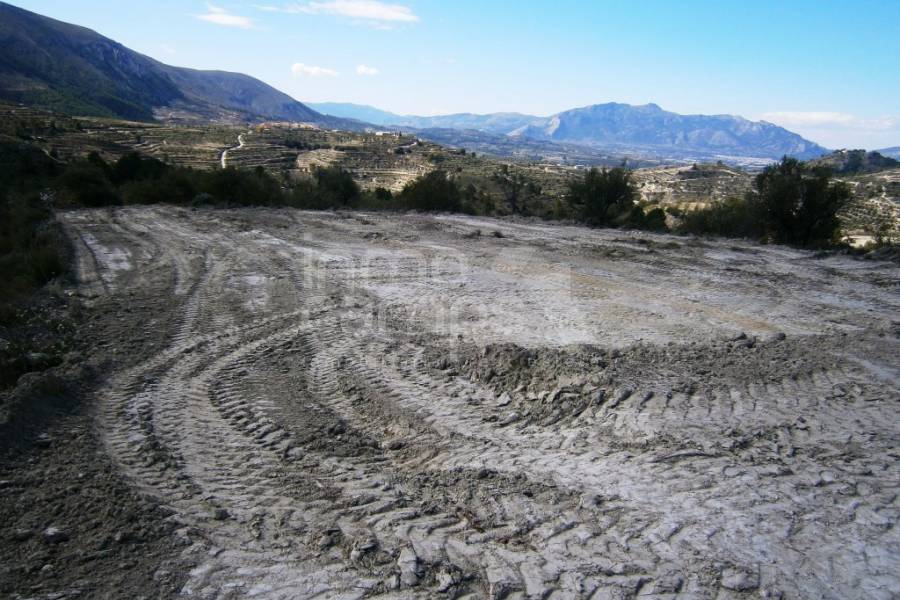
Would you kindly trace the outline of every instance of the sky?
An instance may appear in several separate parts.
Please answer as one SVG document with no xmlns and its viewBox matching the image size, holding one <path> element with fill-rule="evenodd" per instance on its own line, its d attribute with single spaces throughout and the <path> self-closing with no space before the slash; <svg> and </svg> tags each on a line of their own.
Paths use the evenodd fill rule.
<svg viewBox="0 0 900 600">
<path fill-rule="evenodd" d="M 544 116 L 575 107 L 605 102 L 656 103 L 665 109 L 686 114 L 732 114 L 779 124 L 829 148 L 900 146 L 900 0 L 695 0 L 556 0 L 543 2 L 495 0 L 281 0 L 229 1 L 159 0 L 112 3 L 107 0 L 12 0 L 13 4 L 51 17 L 89 27 L 133 49 L 172 65 L 243 72 L 258 78 L 303 102 L 356 102 L 403 114 L 431 115 L 458 112 L 519 112 Z"/>
</svg>

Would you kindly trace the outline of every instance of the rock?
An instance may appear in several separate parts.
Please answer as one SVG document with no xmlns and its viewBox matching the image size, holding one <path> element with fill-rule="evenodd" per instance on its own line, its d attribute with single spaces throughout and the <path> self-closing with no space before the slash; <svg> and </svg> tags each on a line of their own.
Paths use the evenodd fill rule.
<svg viewBox="0 0 900 600">
<path fill-rule="evenodd" d="M 651 591 L 652 594 L 676 594 L 681 591 L 684 581 L 680 574 L 670 572 L 665 574 L 657 579 L 653 584 Z"/>
<path fill-rule="evenodd" d="M 332 527 L 332 528 L 327 529 L 319 539 L 317 545 L 320 550 L 326 550 L 336 545 L 341 541 L 343 534 L 340 529 Z"/>
<path fill-rule="evenodd" d="M 586 492 L 580 497 L 579 504 L 580 507 L 589 509 L 598 507 L 602 504 L 603 500 L 601 495 L 596 493 L 590 492 Z"/>
<path fill-rule="evenodd" d="M 407 547 L 402 550 L 399 556 L 397 563 L 400 573 L 400 580 L 404 586 L 413 586 L 418 583 L 420 576 L 420 567 L 419 560 L 415 553 L 412 549 Z"/>
<path fill-rule="evenodd" d="M 229 518 L 229 513 L 226 509 L 219 507 L 214 510 L 212 514 L 213 518 L 218 521 L 223 521 Z"/>
<path fill-rule="evenodd" d="M 372 537 L 366 537 L 355 543 L 354 548 L 351 550 L 350 557 L 352 561 L 357 562 L 364 556 L 371 551 L 375 550 L 378 546 L 377 538 Z"/>
<path fill-rule="evenodd" d="M 395 573 L 390 575 L 386 578 L 384 583 L 386 588 L 389 590 L 394 590 L 399 589 L 400 585 L 400 576 Z"/>
<path fill-rule="evenodd" d="M 445 592 L 459 583 L 459 578 L 456 573 L 441 568 L 437 576 L 437 591 L 441 592 Z"/>
<path fill-rule="evenodd" d="M 48 354 L 39 352 L 29 352 L 24 355 L 25 362 L 32 367 L 39 367 L 48 364 L 50 361 L 50 357 Z"/>
<path fill-rule="evenodd" d="M 741 591 L 753 590 L 759 587 L 759 576 L 758 572 L 754 572 L 747 569 L 736 567 L 729 567 L 722 570 L 721 583 L 722 587 L 730 590 Z"/>
<path fill-rule="evenodd" d="M 20 528 L 13 531 L 10 537 L 13 541 L 20 542 L 25 541 L 31 538 L 33 534 L 32 530 Z"/>
<path fill-rule="evenodd" d="M 402 449 L 405 445 L 403 441 L 395 439 L 384 444 L 384 448 L 391 451 L 396 451 Z"/>
<path fill-rule="evenodd" d="M 51 436 L 47 433 L 43 433 L 38 435 L 35 439 L 35 445 L 42 448 L 49 448 L 52 444 L 53 441 Z"/>
<path fill-rule="evenodd" d="M 498 422 L 500 426 L 505 426 L 509 425 L 513 423 L 519 419 L 519 416 L 517 412 L 512 412 Z"/>
<path fill-rule="evenodd" d="M 497 401 L 497 406 L 500 407 L 506 406 L 511 403 L 512 399 L 507 392 L 503 392 L 500 396 Z"/>
<path fill-rule="evenodd" d="M 64 542 L 69 540 L 70 538 L 69 534 L 65 531 L 55 526 L 51 526 L 44 530 L 42 536 L 45 542 L 53 544 Z"/>
</svg>

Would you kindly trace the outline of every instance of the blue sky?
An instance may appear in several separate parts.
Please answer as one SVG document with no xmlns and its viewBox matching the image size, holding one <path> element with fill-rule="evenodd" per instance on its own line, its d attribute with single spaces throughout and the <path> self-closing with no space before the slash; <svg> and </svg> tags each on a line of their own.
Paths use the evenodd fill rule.
<svg viewBox="0 0 900 600">
<path fill-rule="evenodd" d="M 483 0 L 408 0 L 230 1 L 160 0 L 111 4 L 108 0 L 13 0 L 13 4 L 59 19 L 89 27 L 132 48 L 170 64 L 206 69 L 213 68 L 249 73 L 305 102 L 337 101 L 369 104 L 398 113 L 423 114 L 510 111 L 544 115 L 579 106 L 611 101 L 639 104 L 652 102 L 679 113 L 732 114 L 779 123 L 829 147 L 881 147 L 900 144 L 900 0 L 680 1 L 557 0 L 550 2 Z"/>
</svg>

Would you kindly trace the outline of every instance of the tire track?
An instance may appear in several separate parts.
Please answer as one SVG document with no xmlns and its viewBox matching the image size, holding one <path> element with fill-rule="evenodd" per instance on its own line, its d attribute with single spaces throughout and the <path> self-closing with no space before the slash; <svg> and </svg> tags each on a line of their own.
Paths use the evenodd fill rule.
<svg viewBox="0 0 900 600">
<path fill-rule="evenodd" d="M 469 221 L 446 230 L 426 228 L 431 217 L 415 217 L 416 236 L 385 219 L 254 211 L 219 213 L 156 209 L 117 211 L 112 223 L 96 225 L 109 242 L 136 249 L 131 258 L 170 269 L 180 316 L 168 347 L 109 377 L 99 413 L 109 451 L 133 484 L 169 508 L 184 554 L 196 563 L 183 593 L 204 598 L 433 598 L 622 598 L 855 597 L 889 598 L 900 587 L 892 576 L 900 483 L 896 460 L 896 386 L 871 375 L 875 361 L 807 367 L 805 363 L 755 376 L 717 377 L 675 389 L 665 374 L 648 371 L 628 381 L 601 382 L 588 403 L 571 394 L 549 392 L 540 399 L 451 369 L 435 369 L 431 356 L 455 352 L 453 338 L 436 336 L 416 297 L 404 304 L 401 291 L 430 294 L 444 290 L 446 306 L 478 302 L 477 293 L 495 294 L 500 308 L 516 306 L 521 318 L 547 314 L 541 298 L 561 298 L 559 285 L 522 284 L 503 265 L 528 264 L 509 253 L 494 266 L 482 258 L 494 243 L 524 249 L 539 242 L 543 253 L 583 254 L 572 228 L 510 226 L 503 231 L 518 239 L 482 242 L 467 258 L 484 285 L 475 291 L 443 262 Z M 105 285 L 110 266 L 90 256 L 85 241 L 79 251 L 83 275 Z M 580 310 L 609 299 L 589 281 L 574 293 Z M 390 243 L 369 235 L 373 226 L 393 231 Z M 582 318 L 548 316 L 555 323 L 577 328 Z M 70 218 L 67 225 L 79 234 L 92 220 Z M 626 259 L 638 255 L 636 245 L 618 241 Z M 662 268 L 641 273 L 647 281 L 668 276 Z M 153 285 L 135 272 L 130 285 Z M 764 260 L 774 264 L 786 258 L 770 251 Z M 652 292 L 654 306 L 665 301 L 665 291 Z M 717 308 L 716 328 L 728 315 Z M 632 306 L 617 315 L 641 314 Z M 606 234 L 589 232 L 593 244 Z M 115 284 L 102 293 L 122 293 Z"/>
</svg>

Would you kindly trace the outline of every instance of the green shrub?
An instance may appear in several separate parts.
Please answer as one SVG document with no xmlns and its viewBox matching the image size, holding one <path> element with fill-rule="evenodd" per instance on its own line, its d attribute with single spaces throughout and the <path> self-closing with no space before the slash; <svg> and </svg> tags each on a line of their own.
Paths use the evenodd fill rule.
<svg viewBox="0 0 900 600">
<path fill-rule="evenodd" d="M 329 166 L 316 169 L 313 174 L 316 188 L 315 192 L 319 197 L 317 201 L 328 207 L 339 208 L 350 206 L 360 199 L 360 189 L 350 173 L 337 166 Z"/>
<path fill-rule="evenodd" d="M 276 180 L 262 169 L 251 171 L 241 170 L 231 167 L 224 169 L 206 172 L 193 172 L 197 190 L 208 193 L 214 198 L 216 203 L 234 206 L 276 206 L 284 204 L 283 194 L 280 186 Z"/>
<path fill-rule="evenodd" d="M 767 167 L 755 179 L 756 200 L 760 204 L 767 233 L 776 241 L 804 246 L 825 246 L 837 243 L 840 237 L 840 225 L 837 214 L 850 200 L 850 191 L 845 183 L 831 181 L 831 171 L 822 167 L 810 167 L 793 158 L 784 157 L 780 163 Z"/>
<path fill-rule="evenodd" d="M 752 198 L 736 198 L 732 197 L 704 209 L 692 211 L 680 212 L 681 222 L 678 228 L 680 232 L 699 235 L 710 235 L 758 239 L 762 238 L 765 232 L 762 212 L 758 203 Z"/>
<path fill-rule="evenodd" d="M 627 218 L 622 223 L 623 225 L 637 229 L 661 232 L 668 231 L 665 212 L 660 208 L 654 208 L 646 212 L 639 206 L 634 206 L 628 214 Z"/>
<path fill-rule="evenodd" d="M 59 225 L 54 219 L 47 200 L 38 194 L 21 195 L 12 193 L 6 196 L 0 205 L 0 278 L 4 292 L 0 297 L 0 303 L 7 318 L 15 311 L 15 307 L 26 300 L 38 288 L 54 278 L 67 273 L 70 251 L 68 243 Z"/>
<path fill-rule="evenodd" d="M 120 204 L 119 198 L 106 170 L 95 161 L 87 160 L 74 162 L 67 165 L 64 171 L 55 184 L 58 189 L 61 204 L 68 205 L 95 207 L 114 205 Z"/>
<path fill-rule="evenodd" d="M 131 152 L 119 158 L 110 170 L 110 179 L 116 186 L 127 182 L 151 180 L 157 180 L 161 178 L 171 170 L 170 166 L 152 157 L 145 157 L 136 152 Z"/>
<path fill-rule="evenodd" d="M 581 221 L 592 226 L 608 226 L 614 223 L 622 224 L 628 221 L 634 207 L 637 193 L 629 172 L 621 167 L 610 169 L 601 169 L 591 168 L 582 179 L 570 182 L 567 199 L 573 213 Z"/>
<path fill-rule="evenodd" d="M 441 170 L 436 170 L 428 173 L 407 184 L 403 189 L 400 195 L 401 204 L 406 208 L 424 211 L 437 211 L 458 212 L 461 208 L 461 196 L 459 188 L 453 181 L 449 179 L 446 172 Z"/>
</svg>

